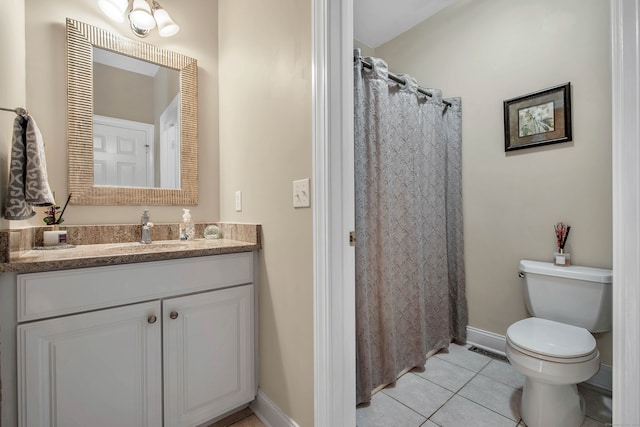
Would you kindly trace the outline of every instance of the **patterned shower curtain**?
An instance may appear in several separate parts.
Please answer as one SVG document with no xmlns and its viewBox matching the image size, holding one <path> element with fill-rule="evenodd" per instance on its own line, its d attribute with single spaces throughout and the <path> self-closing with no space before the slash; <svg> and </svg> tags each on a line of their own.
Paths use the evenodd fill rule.
<svg viewBox="0 0 640 427">
<path fill-rule="evenodd" d="M 382 59 L 368 58 L 374 69 L 364 68 L 360 59 L 355 62 L 355 132 L 356 252 L 357 403 L 369 402 L 372 390 L 379 386 L 394 382 L 399 374 L 406 369 L 423 366 L 428 352 L 448 347 L 451 341 L 465 342 L 467 319 L 463 249 L 461 174 L 461 99 L 447 99 L 451 106 L 445 108 L 440 90 L 430 89 L 431 98 L 418 94 L 416 81 L 409 76 L 402 76 L 408 83 L 402 86 L 389 80 L 387 65 Z"/>
</svg>

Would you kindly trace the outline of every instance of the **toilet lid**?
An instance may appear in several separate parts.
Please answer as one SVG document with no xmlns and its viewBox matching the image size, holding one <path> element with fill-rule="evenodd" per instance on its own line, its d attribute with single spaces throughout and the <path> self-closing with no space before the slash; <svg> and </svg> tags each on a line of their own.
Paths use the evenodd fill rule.
<svg viewBox="0 0 640 427">
<path fill-rule="evenodd" d="M 565 324 L 549 320 L 532 317 L 514 323 L 507 329 L 507 337 L 517 346 L 538 354 L 560 358 L 573 358 L 587 355 L 593 352 L 597 346 L 595 340 L 589 331 L 583 328 Z"/>
</svg>

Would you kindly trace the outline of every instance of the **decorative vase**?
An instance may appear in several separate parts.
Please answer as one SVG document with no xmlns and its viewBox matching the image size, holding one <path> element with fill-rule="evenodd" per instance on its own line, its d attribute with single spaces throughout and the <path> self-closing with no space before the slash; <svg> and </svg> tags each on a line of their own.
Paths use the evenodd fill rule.
<svg viewBox="0 0 640 427">
<path fill-rule="evenodd" d="M 568 253 L 564 253 L 564 249 L 560 248 L 558 251 L 554 253 L 554 264 L 560 266 L 570 266 L 571 264 L 571 255 Z"/>
</svg>

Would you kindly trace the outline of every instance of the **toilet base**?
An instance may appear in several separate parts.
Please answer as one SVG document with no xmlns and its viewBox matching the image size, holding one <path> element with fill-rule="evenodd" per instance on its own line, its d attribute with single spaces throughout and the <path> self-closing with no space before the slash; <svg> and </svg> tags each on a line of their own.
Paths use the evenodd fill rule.
<svg viewBox="0 0 640 427">
<path fill-rule="evenodd" d="M 578 392 L 576 384 L 560 385 L 541 383 L 526 377 L 520 406 L 521 416 L 527 427 L 578 427 L 582 424 L 585 414 L 585 402 Z"/>
</svg>

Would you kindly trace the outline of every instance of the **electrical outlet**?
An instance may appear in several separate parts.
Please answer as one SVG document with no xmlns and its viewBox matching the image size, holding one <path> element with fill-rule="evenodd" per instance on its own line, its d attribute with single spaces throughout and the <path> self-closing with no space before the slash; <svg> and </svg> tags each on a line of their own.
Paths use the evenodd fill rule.
<svg viewBox="0 0 640 427">
<path fill-rule="evenodd" d="M 239 212 L 242 210 L 242 192 L 240 191 L 236 191 L 235 194 L 235 209 L 238 213 Z"/>
<path fill-rule="evenodd" d="M 309 178 L 293 181 L 293 207 L 309 207 L 310 205 L 309 182 Z"/>
</svg>

